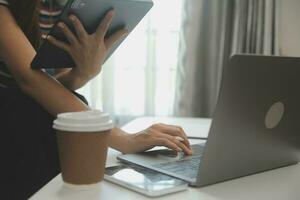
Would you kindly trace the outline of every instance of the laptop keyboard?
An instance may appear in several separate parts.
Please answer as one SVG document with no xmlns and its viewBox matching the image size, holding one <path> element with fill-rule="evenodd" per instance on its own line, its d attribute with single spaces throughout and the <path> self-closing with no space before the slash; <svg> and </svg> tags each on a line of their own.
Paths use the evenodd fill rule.
<svg viewBox="0 0 300 200">
<path fill-rule="evenodd" d="M 174 161 L 153 165 L 153 167 L 166 171 L 171 172 L 177 174 L 181 176 L 192 178 L 196 178 L 197 176 L 198 170 L 200 163 L 200 157 L 202 156 L 190 156 L 192 157 L 187 157 L 181 160 Z"/>
</svg>

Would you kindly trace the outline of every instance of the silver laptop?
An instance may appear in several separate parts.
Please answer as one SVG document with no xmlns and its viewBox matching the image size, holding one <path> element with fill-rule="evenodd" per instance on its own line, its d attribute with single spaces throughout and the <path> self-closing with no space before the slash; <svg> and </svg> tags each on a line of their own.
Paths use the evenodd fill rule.
<svg viewBox="0 0 300 200">
<path fill-rule="evenodd" d="M 277 168 L 293 164 L 298 163 L 300 158 L 300 64 L 300 58 L 245 55 L 234 55 L 224 68 L 222 84 L 217 105 L 206 144 L 199 144 L 193 146 L 195 153 L 192 157 L 183 155 L 176 156 L 170 151 L 155 151 L 132 155 L 122 155 L 117 158 L 121 161 L 146 167 L 187 181 L 190 185 L 199 187 Z"/>
</svg>

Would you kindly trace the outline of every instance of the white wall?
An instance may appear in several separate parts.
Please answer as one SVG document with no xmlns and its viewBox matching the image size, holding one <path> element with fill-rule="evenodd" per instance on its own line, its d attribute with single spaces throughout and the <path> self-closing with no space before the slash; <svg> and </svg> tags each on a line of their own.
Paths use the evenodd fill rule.
<svg viewBox="0 0 300 200">
<path fill-rule="evenodd" d="M 281 54 L 287 56 L 295 56 L 300 57 L 300 0 L 279 0 L 280 4 L 280 21 L 279 30 L 280 28 L 279 36 L 280 40 L 279 42 Z"/>
</svg>

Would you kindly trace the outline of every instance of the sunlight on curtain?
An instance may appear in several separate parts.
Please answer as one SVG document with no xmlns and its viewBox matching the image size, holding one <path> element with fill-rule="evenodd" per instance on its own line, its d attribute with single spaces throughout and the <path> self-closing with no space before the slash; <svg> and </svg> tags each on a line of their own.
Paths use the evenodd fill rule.
<svg viewBox="0 0 300 200">
<path fill-rule="evenodd" d="M 181 22 L 182 0 L 154 0 L 155 5 L 150 12 L 130 35 L 103 67 L 102 73 L 86 86 L 78 91 L 85 95 L 93 108 L 102 109 L 110 113 L 114 116 L 120 117 L 125 116 L 130 117 L 148 115 L 152 115 L 165 116 L 173 114 L 173 109 L 175 90 L 175 81 L 178 58 L 179 34 Z"/>
</svg>

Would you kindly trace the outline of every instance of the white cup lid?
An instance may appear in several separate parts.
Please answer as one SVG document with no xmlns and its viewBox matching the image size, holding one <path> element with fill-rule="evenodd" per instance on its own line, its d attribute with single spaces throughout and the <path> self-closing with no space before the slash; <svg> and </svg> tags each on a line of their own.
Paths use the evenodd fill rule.
<svg viewBox="0 0 300 200">
<path fill-rule="evenodd" d="M 90 111 L 76 112 L 72 112 L 59 114 L 53 124 L 53 128 L 57 130 L 72 132 L 100 132 L 109 130 L 113 128 L 114 126 L 112 121 L 110 118 L 109 114 L 103 112 L 98 110 L 92 110 Z"/>
</svg>

